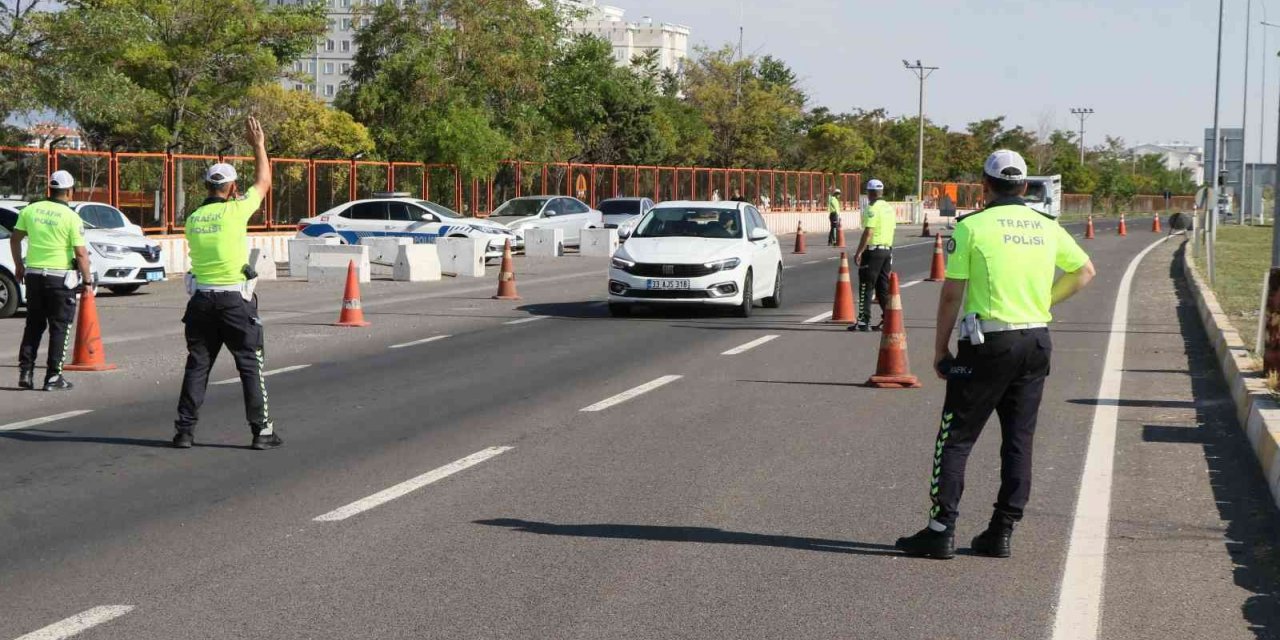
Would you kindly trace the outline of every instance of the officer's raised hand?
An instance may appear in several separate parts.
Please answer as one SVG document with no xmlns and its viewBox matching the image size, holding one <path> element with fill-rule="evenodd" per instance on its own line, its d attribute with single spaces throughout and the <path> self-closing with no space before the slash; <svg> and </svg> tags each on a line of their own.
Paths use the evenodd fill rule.
<svg viewBox="0 0 1280 640">
<path fill-rule="evenodd" d="M 246 122 L 246 141 L 255 149 L 261 146 L 265 146 L 265 134 L 258 120 L 255 117 L 249 116 Z"/>
</svg>

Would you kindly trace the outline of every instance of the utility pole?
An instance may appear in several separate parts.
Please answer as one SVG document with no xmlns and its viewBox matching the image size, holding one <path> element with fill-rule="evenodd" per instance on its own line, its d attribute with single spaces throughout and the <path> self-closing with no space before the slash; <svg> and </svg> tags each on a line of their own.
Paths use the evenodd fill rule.
<svg viewBox="0 0 1280 640">
<path fill-rule="evenodd" d="M 1070 112 L 1078 117 L 1080 122 L 1079 127 L 1079 135 L 1080 163 L 1083 168 L 1085 163 L 1084 124 L 1086 119 L 1096 112 L 1091 108 L 1071 108 Z"/>
<path fill-rule="evenodd" d="M 916 197 L 918 202 L 923 202 L 923 163 L 925 122 L 924 117 L 924 82 L 932 73 L 941 67 L 924 66 L 919 59 L 913 64 L 903 59 L 904 68 L 912 71 L 919 78 L 919 132 L 917 174 L 917 184 Z"/>
<path fill-rule="evenodd" d="M 1247 162 L 1243 160 L 1244 155 L 1243 150 L 1246 145 L 1248 120 L 1249 72 L 1251 24 L 1251 16 L 1252 0 L 1246 0 L 1246 34 L 1244 52 L 1244 70 L 1242 120 L 1242 170 L 1241 183 L 1242 196 L 1240 204 L 1240 210 L 1238 225 L 1244 225 L 1244 212 L 1247 205 L 1251 215 L 1255 215 L 1252 194 L 1249 188 L 1249 174 Z"/>
<path fill-rule="evenodd" d="M 1208 278 L 1211 286 L 1215 283 L 1215 271 L 1214 267 L 1216 230 L 1219 211 L 1219 186 L 1222 148 L 1220 120 L 1221 75 L 1223 26 L 1225 9 L 1225 0 L 1219 0 L 1219 12 L 1215 80 L 1215 88 L 1213 130 L 1214 153 L 1209 195 L 1209 204 L 1206 208 L 1207 215 L 1206 236 L 1206 257 Z"/>
</svg>

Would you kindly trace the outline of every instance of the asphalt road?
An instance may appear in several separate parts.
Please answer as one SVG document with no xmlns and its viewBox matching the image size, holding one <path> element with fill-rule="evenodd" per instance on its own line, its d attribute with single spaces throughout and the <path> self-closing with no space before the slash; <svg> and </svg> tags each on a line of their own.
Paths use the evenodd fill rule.
<svg viewBox="0 0 1280 640">
<path fill-rule="evenodd" d="M 376 282 L 364 288 L 369 329 L 333 329 L 340 288 L 285 281 L 263 285 L 270 370 L 299 366 L 269 378 L 270 410 L 287 445 L 274 452 L 249 451 L 238 385 L 212 386 L 194 450 L 167 448 L 182 363 L 180 292 L 173 283 L 133 297 L 100 296 L 111 374 L 73 374 L 72 394 L 0 393 L 0 640 L 56 625 L 89 627 L 83 638 L 1050 638 L 1121 273 L 1155 237 L 1135 223 L 1124 240 L 1104 224 L 1087 247 L 1101 271 L 1096 285 L 1058 311 L 1054 369 L 1042 412 L 1033 499 L 1008 561 L 963 555 L 950 562 L 908 559 L 892 551 L 893 539 L 924 524 L 931 450 L 943 387 L 928 372 L 937 284 L 915 282 L 927 275 L 932 242 L 897 250 L 912 359 L 924 389 L 886 392 L 859 386 L 874 369 L 879 336 L 808 321 L 831 309 L 836 254 L 812 234 L 807 256 L 786 255 L 785 306 L 742 320 L 706 313 L 655 313 L 619 321 L 606 316 L 603 259 L 518 260 L 519 303 L 491 301 L 491 280 L 416 285 Z M 1275 538 L 1280 521 L 1227 405 L 1185 297 L 1171 276 L 1178 238 L 1149 253 L 1135 276 L 1121 395 L 1100 638 L 1280 638 Z M 959 540 L 962 545 L 984 525 L 998 480 L 998 430 L 990 429 L 971 458 Z M 71 411 L 89 412 L 15 431 L 2 426 Z M 20 320 L 0 321 L 0 342 L 16 349 Z M 233 376 L 228 362 L 219 362 L 216 380 Z"/>
</svg>

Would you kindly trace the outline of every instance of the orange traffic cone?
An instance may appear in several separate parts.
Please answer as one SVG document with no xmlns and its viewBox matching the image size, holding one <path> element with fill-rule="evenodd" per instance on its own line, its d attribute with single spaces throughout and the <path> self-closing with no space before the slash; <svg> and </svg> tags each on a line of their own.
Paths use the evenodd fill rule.
<svg viewBox="0 0 1280 640">
<path fill-rule="evenodd" d="M 1127 230 L 1125 218 L 1123 213 L 1121 213 L 1120 216 L 1118 228 L 1118 236 L 1127 236 Z"/>
<path fill-rule="evenodd" d="M 504 300 L 519 300 L 520 298 L 516 289 L 515 276 L 510 241 L 508 238 L 504 247 L 504 251 L 500 269 L 497 295 L 493 295 L 493 299 Z"/>
<path fill-rule="evenodd" d="M 940 233 L 935 235 L 935 243 L 933 259 L 930 274 L 926 281 L 937 282 L 945 280 L 946 276 L 945 260 L 943 253 L 943 247 Z"/>
<path fill-rule="evenodd" d="M 867 380 L 867 386 L 879 388 L 920 388 L 921 384 L 916 376 L 910 374 L 908 362 L 907 340 L 901 302 L 898 278 L 896 273 L 890 273 L 890 283 L 889 300 L 886 306 L 876 373 Z"/>
<path fill-rule="evenodd" d="M 1162 232 L 1160 217 L 1158 214 L 1153 216 L 1152 231 L 1154 233 L 1158 233 Z"/>
<path fill-rule="evenodd" d="M 1085 236 L 1084 235 L 1085 239 L 1095 239 L 1095 233 L 1093 221 L 1090 215 L 1087 220 Z"/>
<path fill-rule="evenodd" d="M 77 320 L 75 341 L 72 362 L 62 368 L 68 371 L 105 371 L 117 369 L 116 365 L 106 363 L 94 293 L 92 287 L 86 287 L 82 294 Z"/>
<path fill-rule="evenodd" d="M 832 315 L 830 323 L 853 324 L 856 320 L 856 311 L 848 261 L 846 252 L 841 252 Z"/>
<path fill-rule="evenodd" d="M 347 278 L 339 320 L 333 326 L 352 327 L 366 327 L 372 324 L 364 320 L 358 282 L 357 270 L 354 261 L 350 261 Z"/>
<path fill-rule="evenodd" d="M 793 252 L 795 254 L 806 254 L 806 246 L 804 233 L 802 227 L 802 223 L 798 222 L 796 236 L 795 244 Z"/>
<path fill-rule="evenodd" d="M 920 237 L 929 237 L 931 236 L 929 223 L 926 217 L 923 223 L 922 233 Z"/>
<path fill-rule="evenodd" d="M 843 221 L 837 223 L 837 241 L 835 247 L 838 248 L 846 248 L 845 236 L 843 228 Z"/>
</svg>

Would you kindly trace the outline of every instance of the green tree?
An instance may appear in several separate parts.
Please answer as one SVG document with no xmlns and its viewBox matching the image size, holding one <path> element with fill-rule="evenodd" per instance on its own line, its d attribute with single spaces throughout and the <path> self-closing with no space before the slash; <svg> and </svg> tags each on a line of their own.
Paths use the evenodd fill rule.
<svg viewBox="0 0 1280 640">
<path fill-rule="evenodd" d="M 687 101 L 698 110 L 711 133 L 711 143 L 708 161 L 715 166 L 734 167 L 767 167 L 776 165 L 781 157 L 778 146 L 781 135 L 789 131 L 803 113 L 791 89 L 771 81 L 761 80 L 755 58 L 737 59 L 734 48 L 727 46 L 716 51 L 700 50 L 698 58 L 687 68 L 684 89 Z"/>
<path fill-rule="evenodd" d="M 835 123 L 824 123 L 809 130 L 805 147 L 805 154 L 808 159 L 807 168 L 815 169 L 830 173 L 839 173 L 855 171 L 866 167 L 870 164 L 873 157 L 871 149 L 856 130 L 851 127 Z"/>
</svg>

